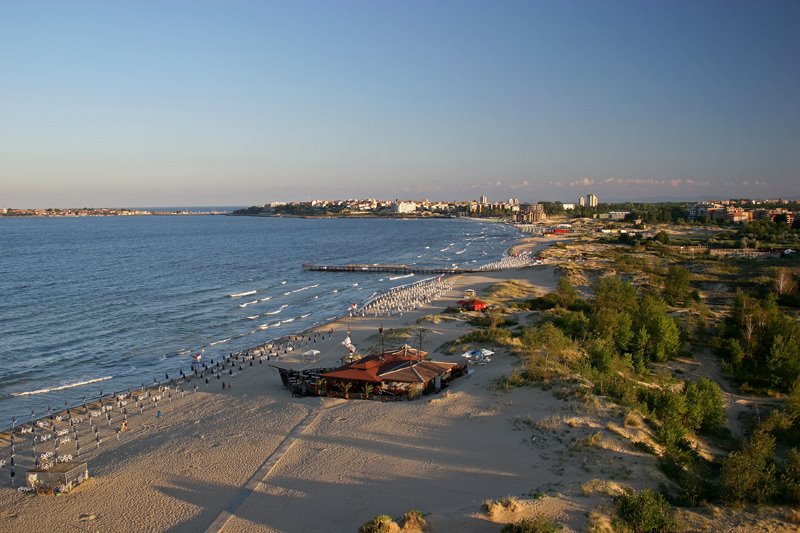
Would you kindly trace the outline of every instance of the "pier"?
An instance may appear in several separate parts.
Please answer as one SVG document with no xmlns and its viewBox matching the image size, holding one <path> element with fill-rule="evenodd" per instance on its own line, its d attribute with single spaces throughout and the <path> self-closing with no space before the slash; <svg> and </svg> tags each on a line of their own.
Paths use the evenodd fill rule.
<svg viewBox="0 0 800 533">
<path fill-rule="evenodd" d="M 498 271 L 501 268 L 446 268 L 424 267 L 411 267 L 404 265 L 378 264 L 357 264 L 335 265 L 324 265 L 305 263 L 303 265 L 304 270 L 315 271 L 344 272 L 392 273 L 401 274 L 456 274 L 486 272 Z"/>
</svg>

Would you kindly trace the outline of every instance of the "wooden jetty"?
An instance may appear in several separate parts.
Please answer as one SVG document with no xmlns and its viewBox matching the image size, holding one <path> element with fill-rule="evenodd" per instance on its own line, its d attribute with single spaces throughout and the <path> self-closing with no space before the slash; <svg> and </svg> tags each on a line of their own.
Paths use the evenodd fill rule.
<svg viewBox="0 0 800 533">
<path fill-rule="evenodd" d="M 489 272 L 499 270 L 498 268 L 444 268 L 422 267 L 412 267 L 404 265 L 380 264 L 357 264 L 335 265 L 324 265 L 304 263 L 303 268 L 310 271 L 347 272 L 387 273 L 406 274 L 457 274 L 468 273 Z"/>
</svg>

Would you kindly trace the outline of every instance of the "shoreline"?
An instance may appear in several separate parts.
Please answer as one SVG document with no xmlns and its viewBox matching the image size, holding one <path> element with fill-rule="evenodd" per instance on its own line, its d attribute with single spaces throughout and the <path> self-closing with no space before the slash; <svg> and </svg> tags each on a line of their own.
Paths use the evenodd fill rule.
<svg viewBox="0 0 800 533">
<path fill-rule="evenodd" d="M 224 352 L 214 357 L 228 358 L 232 354 L 245 352 L 249 350 L 254 350 L 271 343 L 278 342 L 282 342 L 291 337 L 305 334 L 316 329 L 328 327 L 328 325 L 347 317 L 347 313 L 343 312 L 337 316 L 330 317 L 311 324 L 295 331 L 287 333 L 277 337 L 270 338 L 262 343 L 241 348 L 235 352 Z M 178 375 L 183 369 L 179 362 L 173 369 L 159 371 L 151 371 L 151 380 L 155 375 L 155 380 L 152 382 L 144 381 L 145 388 L 150 388 L 165 384 L 168 380 L 163 380 L 163 373 L 166 373 Z M 16 426 L 34 423 L 38 420 L 41 420 L 50 417 L 50 413 L 44 414 L 44 408 L 39 408 L 36 415 L 31 416 L 22 410 L 18 413 L 23 416 L 15 416 L 12 412 L 10 415 L 16 418 Z M 83 405 L 83 402 L 77 399 L 81 396 L 85 396 L 88 402 L 98 397 L 97 388 L 90 393 L 77 395 L 75 400 L 63 406 L 54 407 L 53 413 L 59 412 L 60 413 L 65 412 L 69 409 L 74 409 Z M 124 387 L 119 390 L 110 387 L 104 395 L 114 395 L 125 392 L 129 389 L 137 389 L 142 387 L 138 384 L 134 387 L 131 383 L 128 387 Z M 0 423 L 0 435 L 11 430 L 11 416 L 9 418 Z M 397 286 L 397 288 L 402 288 L 414 285 L 432 277 L 436 277 L 436 275 L 429 276 L 422 274 L 420 279 L 412 282 Z M 367 297 L 364 301 L 360 302 L 361 307 L 373 299 L 379 297 L 381 293 Z M 460 273 L 444 274 L 449 277 L 459 276 L 464 274 Z M 98 390 L 105 392 L 107 388 L 98 383 Z M 505 250 L 503 257 L 508 257 L 511 247 Z M 29 394 L 18 394 L 20 396 L 32 396 Z M 12 394 L 9 396 L 13 399 L 17 394 Z M 191 361 L 188 361 L 189 366 L 191 369 Z M 519 239 L 525 239 L 521 235 Z M 56 403 L 60 404 L 62 402 L 58 401 Z"/>
<path fill-rule="evenodd" d="M 263 343 L 232 352 L 227 356 L 220 356 L 219 360 L 226 361 L 251 351 L 256 351 L 274 343 L 283 344 L 289 339 L 299 336 L 304 336 L 317 330 L 326 329 L 348 318 L 353 318 L 344 313 L 306 328 L 271 339 Z M 509 257 L 515 252 L 529 253 L 541 246 L 541 251 L 563 240 L 550 237 L 521 237 L 517 243 L 506 249 L 504 257 Z M 175 381 L 175 379 L 159 381 L 156 377 L 153 383 L 143 383 L 143 386 L 127 387 L 120 390 L 111 390 L 103 397 L 113 397 L 131 390 L 153 390 Z M 46 415 L 36 415 L 17 418 L 14 427 L 18 428 L 27 424 L 34 424 L 38 421 L 51 418 L 51 412 Z M 441 274 L 454 280 L 465 275 L 501 272 L 508 269 L 486 269 L 459 273 Z M 83 407 L 84 402 L 78 402 L 52 410 L 52 416 L 64 416 L 68 411 Z M 435 275 L 395 287 L 394 289 L 404 289 L 437 277 Z M 2 426 L 0 430 L 0 440 L 8 440 L 7 434 L 13 430 L 13 426 Z M 388 291 L 369 297 L 362 302 L 360 307 L 388 292 Z M 100 400 L 87 400 L 87 404 L 99 401 Z M 181 373 L 184 369 L 178 367 L 177 372 Z M 190 369 L 195 366 L 190 362 Z"/>
<path fill-rule="evenodd" d="M 297 453 L 311 461 L 319 453 L 306 454 L 307 445 L 335 427 L 349 436 L 361 433 L 353 424 L 372 419 L 366 414 L 377 410 L 378 420 L 390 416 L 375 435 L 391 435 L 403 423 L 393 417 L 421 422 L 454 415 L 441 402 L 453 396 L 465 400 L 455 411 L 461 416 L 492 398 L 486 394 L 490 381 L 509 371 L 516 358 L 502 353 L 491 367 L 480 367 L 476 375 L 457 379 L 445 392 L 410 401 L 396 402 L 387 410 L 381 402 L 363 402 L 316 397 L 292 398 L 272 365 L 297 369 L 313 366 L 336 366 L 346 351 L 339 342 L 347 329 L 362 354 L 378 344 L 378 325 L 392 332 L 425 328 L 425 348 L 435 360 L 453 361 L 454 356 L 440 353 L 437 346 L 470 331 L 471 327 L 460 321 L 439 324 L 425 321 L 426 316 L 438 313 L 462 297 L 464 288 L 483 289 L 505 279 L 528 278 L 545 291 L 555 287 L 555 266 L 544 266 L 448 276 L 454 287 L 439 299 L 413 311 L 390 317 L 341 316 L 310 329 L 333 331 L 321 341 L 308 336 L 309 330 L 282 337 L 286 339 L 303 334 L 322 353 L 310 360 L 303 358 L 301 348 L 272 360 L 214 359 L 221 371 L 184 383 L 184 392 L 158 384 L 132 391 L 144 396 L 142 414 L 129 398 L 130 426 L 124 434 L 115 430 L 121 419 L 118 405 L 111 411 L 113 419 L 98 418 L 99 442 L 92 441 L 91 422 L 83 420 L 77 433 L 83 446 L 80 460 L 89 462 L 91 480 L 65 497 L 57 499 L 22 494 L 10 487 L 7 466 L 0 470 L 0 498 L 5 509 L 18 509 L 12 518 L 0 511 L 0 523 L 18 530 L 29 530 L 34 523 L 60 529 L 71 527 L 82 512 L 97 515 L 97 527 L 116 530 L 137 522 L 143 530 L 162 529 L 193 531 L 206 528 L 225 513 L 231 499 L 241 499 L 241 506 L 222 523 L 226 531 L 252 530 L 267 531 L 294 529 L 245 518 L 255 513 L 250 502 L 273 490 L 272 476 L 284 479 L 283 468 L 293 469 Z M 21 445 L 31 435 L 17 435 L 18 486 L 24 483 L 24 462 L 31 462 L 30 446 Z M 370 516 L 356 515 L 337 524 L 347 530 L 384 510 L 376 500 L 368 498 L 361 504 L 370 509 Z M 348 445 L 345 437 L 331 437 L 344 457 L 357 457 L 361 447 Z M 317 466 L 324 478 L 340 475 L 342 465 Z M 496 483 L 473 489 L 482 494 L 498 496 Z M 274 460 L 281 443 L 291 435 L 295 437 L 281 454 L 285 458 Z M 8 440 L 0 440 L 0 458 L 8 458 Z M 453 508 L 452 502 L 472 500 L 444 500 L 436 508 Z M 62 444 L 61 453 L 74 452 L 73 443 Z M 388 443 L 370 452 L 379 454 L 392 449 Z M 258 481 L 258 489 L 243 491 L 249 482 Z M 330 416 L 344 416 L 352 422 L 334 422 Z M 37 451 L 50 450 L 51 442 L 41 444 Z M 100 405 L 87 402 L 87 413 Z M 329 516 L 331 510 L 320 509 L 319 516 Z M 476 429 L 471 422 L 459 431 Z M 303 465 L 293 479 L 308 469 Z M 198 464 L 219 466 L 198 469 Z M 449 441 L 441 450 L 457 445 Z M 409 508 L 423 506 L 409 501 Z M 403 493 L 406 502 L 413 491 Z M 334 493 L 319 494 L 324 500 Z M 313 525 L 306 524 L 305 530 L 315 530 Z M 273 465 L 263 470 L 271 457 Z M 397 339 L 386 345 L 405 342 Z M 232 387 L 220 388 L 223 381 Z"/>
</svg>

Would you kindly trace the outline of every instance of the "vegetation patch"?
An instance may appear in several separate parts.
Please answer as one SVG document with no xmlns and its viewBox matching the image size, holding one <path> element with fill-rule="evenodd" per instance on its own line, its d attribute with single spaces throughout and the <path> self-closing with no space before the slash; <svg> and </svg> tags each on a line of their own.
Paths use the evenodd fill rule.
<svg viewBox="0 0 800 533">
<path fill-rule="evenodd" d="M 489 517 L 493 517 L 502 512 L 516 512 L 520 507 L 520 502 L 515 496 L 508 496 L 503 498 L 495 500 L 488 500 L 484 502 L 483 509 Z"/>
<path fill-rule="evenodd" d="M 622 495 L 617 498 L 615 504 L 617 516 L 621 523 L 635 533 L 656 533 L 678 531 L 673 509 L 663 496 L 649 489 L 640 491 Z"/>
<path fill-rule="evenodd" d="M 543 516 L 536 516 L 521 519 L 507 524 L 501 529 L 501 533 L 556 533 L 562 529 L 560 525 L 554 520 Z"/>
</svg>

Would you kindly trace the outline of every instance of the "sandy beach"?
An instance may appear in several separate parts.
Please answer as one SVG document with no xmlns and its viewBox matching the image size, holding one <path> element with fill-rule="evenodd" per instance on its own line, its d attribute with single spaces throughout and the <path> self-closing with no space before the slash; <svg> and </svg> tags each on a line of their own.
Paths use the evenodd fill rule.
<svg viewBox="0 0 800 533">
<path fill-rule="evenodd" d="M 392 317 L 347 317 L 321 327 L 294 351 L 269 361 L 235 362 L 215 377 L 196 379 L 183 385 L 186 392 L 149 390 L 161 397 L 157 407 L 148 399 L 143 415 L 129 398 L 130 429 L 116 434 L 106 428 L 99 448 L 83 422 L 81 460 L 88 461 L 91 479 L 64 496 L 32 495 L 15 489 L 24 482 L 25 448 L 19 444 L 31 435 L 17 435 L 17 486 L 12 488 L 6 465 L 0 484 L 0 531 L 65 531 L 352 532 L 377 515 L 400 517 L 410 509 L 424 512 L 430 532 L 496 532 L 505 523 L 534 515 L 555 519 L 568 531 L 613 530 L 605 516 L 611 507 L 611 497 L 628 488 L 639 489 L 669 482 L 659 469 L 656 456 L 635 446 L 638 441 L 654 445 L 652 431 L 639 423 L 630 424 L 625 411 L 596 397 L 572 394 L 579 382 L 502 390 L 495 381 L 510 374 L 520 362 L 505 346 L 481 345 L 496 352 L 489 363 L 452 382 L 446 390 L 411 401 L 384 402 L 322 397 L 294 397 L 285 389 L 275 366 L 297 369 L 338 366 L 348 350 L 341 344 L 347 333 L 363 355 L 380 349 L 379 326 L 385 327 L 387 349 L 420 342 L 415 334 L 422 327 L 424 348 L 433 360 L 463 362 L 459 350 L 447 350 L 447 344 L 474 329 L 461 315 L 438 315 L 473 288 L 481 298 L 495 284 L 514 279 L 530 296 L 553 291 L 560 275 L 555 264 L 455 276 L 449 293 L 422 308 Z M 690 515 L 691 530 L 719 527 L 733 531 L 747 531 L 750 524 L 769 526 L 775 518 L 766 511 L 721 513 L 713 506 Z M 484 502 L 514 496 L 514 507 L 487 513 Z M 523 250 L 533 252 L 557 239 L 532 238 L 519 243 Z M 522 327 L 535 320 L 535 313 L 517 312 L 514 317 Z M 7 457 L 9 441 L 0 441 L 0 457 Z M 313 358 L 299 354 L 310 348 L 321 352 Z M 74 452 L 74 442 L 63 445 L 61 453 Z M 120 424 L 120 413 L 115 410 L 112 426 Z M 397 341 L 399 331 L 409 336 Z M 778 519 L 770 530 L 780 530 Z M 52 441 L 38 450 L 52 448 Z"/>
<path fill-rule="evenodd" d="M 494 393 L 490 382 L 508 372 L 516 359 L 500 350 L 492 363 L 453 383 L 447 392 L 412 401 L 386 403 L 326 398 L 294 398 L 285 390 L 276 370 L 266 364 L 245 365 L 226 390 L 214 379 L 207 385 L 200 379 L 198 392 L 160 403 L 161 418 L 153 411 L 131 417 L 130 428 L 117 439 L 105 439 L 99 448 L 85 444 L 81 460 L 88 460 L 92 479 L 68 495 L 56 497 L 26 495 L 11 488 L 6 477 L 1 493 L 0 529 L 20 531 L 83 529 L 109 531 L 355 531 L 361 523 L 380 513 L 399 515 L 412 508 L 430 512 L 438 530 L 495 530 L 497 525 L 473 516 L 485 499 L 571 483 L 561 468 L 570 468 L 548 450 L 533 449 L 513 423 L 516 416 L 536 419 L 565 409 L 549 392 Z M 422 309 L 391 318 L 347 318 L 326 326 L 335 332 L 313 346 L 322 352 L 314 362 L 285 356 L 278 364 L 294 367 L 336 366 L 347 350 L 340 344 L 349 327 L 353 343 L 363 351 L 374 345 L 380 323 L 388 330 L 416 326 L 418 318 L 437 313 L 461 298 L 466 287 L 480 291 L 502 279 L 524 279 L 543 290 L 551 290 L 557 280 L 552 266 L 459 276 L 451 293 Z M 458 356 L 438 354 L 435 348 L 466 333 L 471 328 L 460 320 L 425 324 L 424 346 L 435 360 L 456 361 Z M 17 485 L 25 479 L 19 473 Z"/>
</svg>

